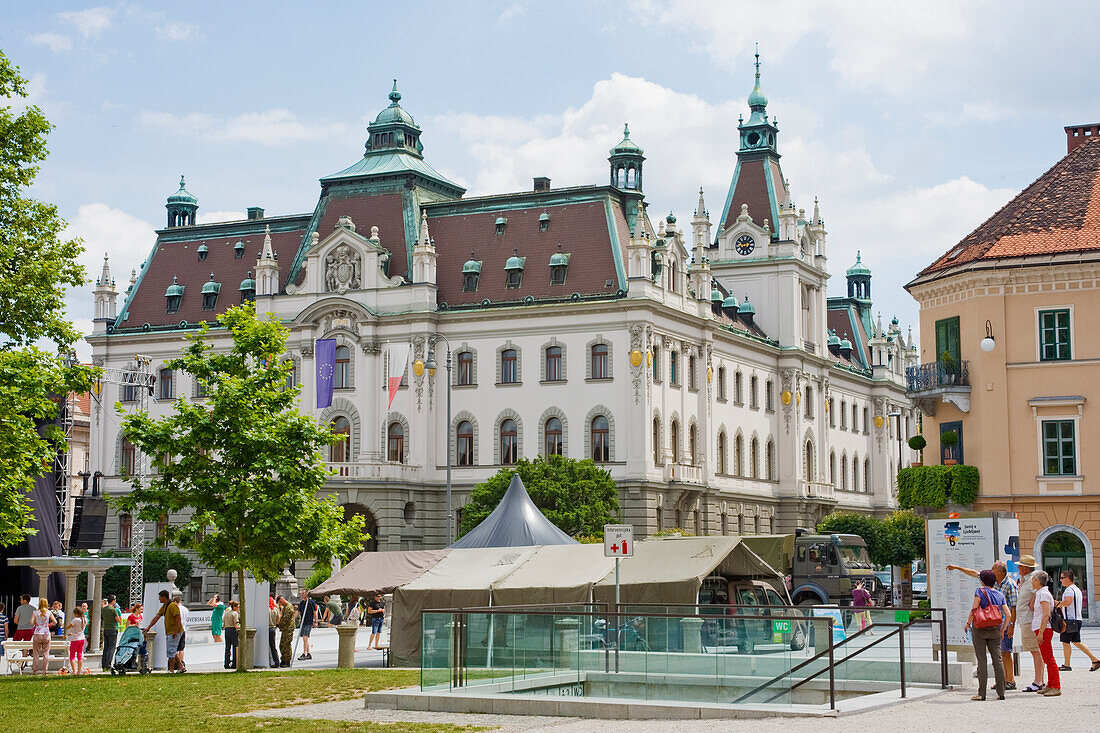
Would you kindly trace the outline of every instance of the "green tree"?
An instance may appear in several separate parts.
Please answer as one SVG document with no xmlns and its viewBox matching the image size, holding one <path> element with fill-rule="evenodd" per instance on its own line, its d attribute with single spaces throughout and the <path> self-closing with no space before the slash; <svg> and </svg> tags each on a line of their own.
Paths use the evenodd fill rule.
<svg viewBox="0 0 1100 733">
<path fill-rule="evenodd" d="M 235 573 L 242 589 L 246 570 L 259 580 L 274 581 L 287 563 L 300 558 L 346 558 L 362 548 L 364 520 L 358 516 L 347 519 L 333 498 L 317 499 L 329 473 L 320 450 L 336 439 L 330 428 L 297 410 L 298 389 L 285 387 L 290 366 L 284 359 L 287 330 L 272 316 L 257 318 L 252 303 L 229 309 L 219 321 L 234 339 L 230 351 L 215 353 L 209 339 L 211 327 L 203 325 L 180 356 L 167 367 L 186 372 L 210 386 L 207 400 L 193 403 L 181 397 L 167 416 L 155 418 L 138 411 L 123 418 L 123 433 L 143 453 L 153 457 L 154 475 L 118 501 L 120 508 L 150 522 L 161 516 L 187 514 L 187 521 L 167 527 L 165 538 L 175 546 L 194 551 L 201 561 L 221 573 Z M 248 624 L 244 596 L 239 598 L 242 629 Z M 239 660 L 250 659 L 249 650 L 242 648 Z"/>
<path fill-rule="evenodd" d="M 884 545 L 884 533 L 883 522 L 871 516 L 848 512 L 837 511 L 825 516 L 817 526 L 816 531 L 822 534 L 853 534 L 862 538 L 867 545 L 870 558 L 875 564 L 884 565 L 889 563 L 887 559 L 887 551 Z"/>
<path fill-rule="evenodd" d="M 924 558 L 926 553 L 925 520 L 911 511 L 899 510 L 882 521 L 884 554 L 883 563 L 905 567 L 917 560 Z"/>
<path fill-rule="evenodd" d="M 521 459 L 514 467 L 502 469 L 472 490 L 469 502 L 462 511 L 459 537 L 464 535 L 483 521 L 496 507 L 504 496 L 513 475 L 518 474 L 533 501 L 551 522 L 571 536 L 588 535 L 603 538 L 603 525 L 618 522 L 619 508 L 617 487 L 609 472 L 590 460 L 579 460 L 553 455 L 545 458 L 540 456 L 533 460 Z"/>
<path fill-rule="evenodd" d="M 71 391 L 87 391 L 91 387 L 94 370 L 76 365 L 33 345 L 56 347 L 57 352 L 65 353 L 78 336 L 72 324 L 64 318 L 64 289 L 85 283 L 84 269 L 76 261 L 83 248 L 79 240 L 62 241 L 60 235 L 65 225 L 54 206 L 26 196 L 26 189 L 32 184 L 47 153 L 46 138 L 51 126 L 37 106 L 16 107 L 13 102 L 27 98 L 26 81 L 0 50 L 0 160 L 0 547 L 16 544 L 35 531 L 27 526 L 33 515 L 27 498 L 36 477 L 48 469 L 56 451 L 64 445 L 63 430 L 43 425 L 55 420 L 58 408 L 56 400 Z"/>
</svg>

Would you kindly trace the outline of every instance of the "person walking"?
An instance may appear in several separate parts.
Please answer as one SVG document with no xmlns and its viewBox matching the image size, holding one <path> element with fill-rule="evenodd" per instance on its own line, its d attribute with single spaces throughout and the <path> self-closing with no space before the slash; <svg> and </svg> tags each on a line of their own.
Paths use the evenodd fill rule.
<svg viewBox="0 0 1100 733">
<path fill-rule="evenodd" d="M 51 627 L 56 625 L 56 620 L 50 610 L 50 606 L 46 598 L 40 598 L 38 610 L 32 613 L 32 676 L 38 674 L 40 666 L 42 675 L 48 672 L 48 659 L 51 637 Z"/>
<path fill-rule="evenodd" d="M 178 590 L 173 592 L 173 600 L 178 605 L 180 614 L 180 625 L 183 630 L 181 633 L 177 653 L 178 667 L 182 673 L 187 671 L 184 659 L 184 655 L 186 644 L 186 631 L 189 621 L 189 610 L 184 604 L 182 591 Z"/>
<path fill-rule="evenodd" d="M 297 609 L 298 615 L 301 619 L 299 635 L 303 643 L 303 653 L 299 655 L 298 660 L 311 660 L 312 656 L 310 652 L 310 635 L 313 628 L 319 622 L 319 612 L 317 604 L 308 594 L 308 589 L 303 589 L 302 598 Z"/>
<path fill-rule="evenodd" d="M 371 626 L 371 635 L 368 642 L 368 648 L 377 650 L 382 631 L 385 611 L 385 604 L 381 593 L 376 593 L 373 600 L 368 604 L 368 610 Z"/>
<path fill-rule="evenodd" d="M 860 628 L 861 631 L 872 625 L 871 614 L 868 608 L 873 605 L 873 600 L 870 593 L 864 588 L 863 581 L 861 580 L 856 582 L 855 586 L 852 591 L 852 605 L 858 609 L 855 613 L 859 620 Z M 873 635 L 873 631 L 869 631 L 867 635 Z"/>
<path fill-rule="evenodd" d="M 230 600 L 228 610 L 224 611 L 221 621 L 224 634 L 224 669 L 236 669 L 238 665 L 237 656 L 239 641 L 239 602 Z"/>
<path fill-rule="evenodd" d="M 72 610 L 70 622 L 65 627 L 66 635 L 69 642 L 69 666 L 74 674 L 79 675 L 83 674 L 84 649 L 86 642 L 85 631 L 87 627 L 87 622 L 81 608 L 78 606 Z M 75 660 L 76 664 L 75 669 L 73 665 Z"/>
<path fill-rule="evenodd" d="M 976 590 L 965 628 L 971 632 L 972 643 L 977 659 L 977 670 L 979 682 L 979 693 L 970 699 L 977 701 L 986 701 L 988 674 L 986 656 L 987 650 L 993 664 L 995 679 L 995 687 L 999 701 L 1005 699 L 1005 675 L 1002 657 L 1000 652 L 1002 639 L 1009 622 L 1009 609 L 1003 594 L 995 589 L 996 575 L 992 570 L 981 570 L 979 576 L 982 587 Z M 990 623 L 995 617 L 997 623 Z"/>
<path fill-rule="evenodd" d="M 103 637 L 103 648 L 101 658 L 101 667 L 105 672 L 111 668 L 113 657 L 117 643 L 119 622 L 121 615 L 121 610 L 117 604 L 115 595 L 111 594 L 106 598 L 100 611 L 101 619 L 101 626 Z"/>
<path fill-rule="evenodd" d="M 297 613 L 295 609 L 284 596 L 279 595 L 276 602 L 280 610 L 278 625 L 280 632 L 280 647 L 279 652 L 281 661 L 279 666 L 285 668 L 290 667 L 293 654 L 292 645 Z"/>
<path fill-rule="evenodd" d="M 1073 644 L 1086 655 L 1091 661 L 1090 671 L 1097 671 L 1100 667 L 1100 661 L 1081 640 L 1083 595 L 1079 587 L 1075 585 L 1075 576 L 1072 569 L 1061 571 L 1060 580 L 1063 590 L 1061 599 L 1057 605 L 1063 609 L 1067 629 L 1060 633 L 1059 638 L 1063 646 L 1064 665 L 1060 667 L 1060 671 L 1071 671 L 1070 661 Z"/>
<path fill-rule="evenodd" d="M 274 668 L 278 668 L 281 663 L 280 654 L 276 642 L 276 632 L 279 625 L 281 614 L 280 609 L 274 598 L 269 598 L 268 625 L 268 642 L 270 653 L 269 667 Z"/>
<path fill-rule="evenodd" d="M 226 609 L 225 605 L 220 599 L 219 594 L 214 594 L 206 604 L 213 609 L 211 616 L 211 632 L 214 642 L 218 643 L 222 643 L 223 617 Z"/>
<path fill-rule="evenodd" d="M 1032 575 L 1032 585 L 1035 592 L 1031 627 L 1035 634 L 1039 644 L 1041 657 L 1046 667 L 1047 677 L 1047 686 L 1040 694 L 1047 696 L 1060 696 L 1061 692 L 1059 670 L 1053 654 L 1052 645 L 1053 630 L 1050 626 L 1050 618 L 1055 605 L 1053 597 L 1047 586 L 1049 575 L 1044 571 L 1035 571 Z"/>
</svg>

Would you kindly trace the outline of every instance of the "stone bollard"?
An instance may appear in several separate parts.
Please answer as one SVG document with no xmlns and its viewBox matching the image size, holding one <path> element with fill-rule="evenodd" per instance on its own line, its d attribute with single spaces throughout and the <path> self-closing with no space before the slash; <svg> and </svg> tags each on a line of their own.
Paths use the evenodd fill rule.
<svg viewBox="0 0 1100 733">
<path fill-rule="evenodd" d="M 696 617 L 691 617 L 687 618 L 682 618 L 680 622 L 682 631 L 683 641 L 683 651 L 686 653 L 702 653 L 702 646 L 701 633 L 704 620 Z"/>
<path fill-rule="evenodd" d="M 153 669 L 153 651 L 155 647 L 155 642 L 157 634 L 155 630 L 144 631 L 144 638 L 146 653 L 144 660 L 139 660 L 139 668 Z"/>
<path fill-rule="evenodd" d="M 555 624 L 555 633 L 558 638 L 557 655 L 557 666 L 570 669 L 573 665 L 573 655 L 579 650 L 579 620 L 571 617 L 556 619 Z"/>
<path fill-rule="evenodd" d="M 354 623 L 343 623 L 336 626 L 338 637 L 338 668 L 353 668 L 356 637 L 358 629 L 358 625 Z"/>
<path fill-rule="evenodd" d="M 247 627 L 242 638 L 239 638 L 239 643 L 237 652 L 239 662 L 243 659 L 244 665 L 238 664 L 238 669 L 242 669 L 259 668 L 254 662 L 254 645 L 256 632 L 256 628 L 252 627 Z"/>
</svg>

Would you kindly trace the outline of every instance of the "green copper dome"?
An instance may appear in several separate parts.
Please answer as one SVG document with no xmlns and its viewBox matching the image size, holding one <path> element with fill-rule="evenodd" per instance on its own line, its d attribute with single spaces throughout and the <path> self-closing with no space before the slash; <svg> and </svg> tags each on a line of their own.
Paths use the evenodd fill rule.
<svg viewBox="0 0 1100 733">
<path fill-rule="evenodd" d="M 735 297 L 731 293 L 723 300 L 722 305 L 722 309 L 739 309 L 739 303 Z"/>
<path fill-rule="evenodd" d="M 520 270 L 524 269 L 524 258 L 517 255 L 514 255 L 506 260 L 505 269 L 508 270 Z"/>
<path fill-rule="evenodd" d="M 840 346 L 841 341 L 834 331 L 830 331 L 828 337 L 828 346 Z"/>
<path fill-rule="evenodd" d="M 761 89 L 760 80 L 760 68 L 759 53 L 754 54 L 756 59 L 755 64 L 756 69 L 755 76 L 755 84 L 753 89 L 748 98 L 748 102 L 750 109 L 754 109 L 758 107 L 762 109 L 767 105 L 768 101 Z"/>
<path fill-rule="evenodd" d="M 738 309 L 740 314 L 755 314 L 755 310 L 754 306 L 750 303 L 747 294 Z"/>
<path fill-rule="evenodd" d="M 645 151 L 632 141 L 629 136 L 629 129 L 628 124 L 624 124 L 623 140 L 617 145 L 609 151 L 611 155 L 632 154 L 640 155 Z"/>
<path fill-rule="evenodd" d="M 173 284 L 168 287 L 165 294 L 165 297 L 182 296 L 184 293 L 185 286 L 178 284 L 178 279 L 175 275 L 173 278 Z"/>
<path fill-rule="evenodd" d="M 244 291 L 255 290 L 256 288 L 255 280 L 252 277 L 252 273 L 250 270 L 247 277 L 241 283 L 239 289 L 240 291 Z"/>
<path fill-rule="evenodd" d="M 167 202 L 170 204 L 174 203 L 191 204 L 197 205 L 198 201 L 197 198 L 187 191 L 185 187 L 185 180 L 183 175 L 181 175 L 179 190 L 175 193 L 168 197 Z"/>
<path fill-rule="evenodd" d="M 197 248 L 197 253 L 201 253 L 203 254 L 208 253 L 209 249 L 207 245 L 204 243 Z"/>
<path fill-rule="evenodd" d="M 201 291 L 203 294 L 216 293 L 220 292 L 220 284 L 214 280 L 214 274 L 212 273 L 208 282 L 204 284 Z"/>
<path fill-rule="evenodd" d="M 471 253 L 471 258 L 464 263 L 462 270 L 463 274 L 481 274 L 482 265 L 481 261 L 473 260 L 473 253 Z"/>
<path fill-rule="evenodd" d="M 857 259 L 854 265 L 846 271 L 846 276 L 871 276 L 871 271 L 861 261 L 861 253 L 857 250 Z"/>
<path fill-rule="evenodd" d="M 853 347 L 852 342 L 846 337 L 840 341 L 839 345 L 842 350 L 846 349 L 850 351 Z"/>
<path fill-rule="evenodd" d="M 561 266 L 567 266 L 569 262 L 569 258 L 568 255 L 561 252 L 556 252 L 551 257 L 549 263 L 550 267 Z"/>
<path fill-rule="evenodd" d="M 380 112 L 374 120 L 374 124 L 380 124 L 403 123 L 415 127 L 415 123 L 411 115 L 406 112 L 399 104 L 401 95 L 397 87 L 397 80 L 394 79 L 393 89 L 387 97 L 391 100 L 391 104 Z"/>
<path fill-rule="evenodd" d="M 712 289 L 711 298 L 712 304 L 713 302 L 724 303 L 724 298 L 720 290 L 716 288 Z"/>
</svg>

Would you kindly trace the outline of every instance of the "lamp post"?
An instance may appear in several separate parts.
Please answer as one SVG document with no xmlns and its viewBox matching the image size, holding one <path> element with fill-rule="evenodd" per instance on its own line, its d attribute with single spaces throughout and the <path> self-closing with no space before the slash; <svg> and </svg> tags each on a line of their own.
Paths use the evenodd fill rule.
<svg viewBox="0 0 1100 733">
<path fill-rule="evenodd" d="M 435 353 L 435 345 L 440 340 L 444 341 L 447 349 L 445 366 L 446 370 L 446 422 L 445 429 L 447 438 L 446 445 L 446 530 L 448 547 L 453 541 L 454 537 L 453 531 L 452 482 L 451 416 L 451 375 L 452 361 L 451 346 L 446 337 L 438 334 L 429 337 L 429 348 L 426 366 L 429 371 L 430 376 L 434 376 L 436 368 Z"/>
</svg>

